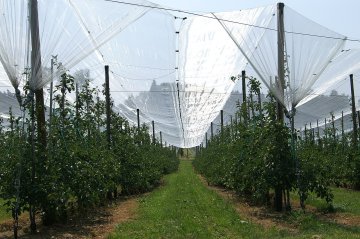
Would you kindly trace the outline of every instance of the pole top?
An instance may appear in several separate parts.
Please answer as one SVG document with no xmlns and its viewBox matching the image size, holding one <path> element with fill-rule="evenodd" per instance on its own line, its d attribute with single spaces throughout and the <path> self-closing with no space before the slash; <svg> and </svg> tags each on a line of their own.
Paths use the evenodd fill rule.
<svg viewBox="0 0 360 239">
<path fill-rule="evenodd" d="M 285 5 L 283 2 L 279 2 L 277 3 L 278 9 L 283 9 Z"/>
</svg>

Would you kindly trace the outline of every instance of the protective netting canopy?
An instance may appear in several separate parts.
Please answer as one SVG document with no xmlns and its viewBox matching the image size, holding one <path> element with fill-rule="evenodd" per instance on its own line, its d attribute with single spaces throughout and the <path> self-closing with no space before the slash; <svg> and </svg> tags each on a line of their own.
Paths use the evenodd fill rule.
<svg viewBox="0 0 360 239">
<path fill-rule="evenodd" d="M 226 121 L 235 113 L 237 101 L 243 99 L 238 91 L 240 83 L 232 79 L 244 70 L 262 81 L 262 92 L 270 89 L 287 110 L 297 108 L 296 127 L 301 128 L 307 123 L 324 125 L 331 111 L 337 119 L 343 114 L 350 115 L 348 75 L 360 76 L 360 49 L 345 50 L 346 37 L 330 30 L 308 19 L 286 6 L 284 10 L 285 72 L 285 93 L 281 94 L 277 85 L 278 71 L 277 5 L 220 13 L 199 14 L 195 16 L 180 14 L 147 1 L 133 0 L 127 4 L 123 2 L 98 0 L 38 0 L 40 49 L 33 49 L 30 38 L 29 1 L 25 0 L 10 1 L 0 0 L 0 62 L 0 113 L 5 119 L 10 106 L 20 115 L 19 107 L 13 95 L 8 92 L 15 88 L 21 88 L 27 80 L 31 89 L 47 88 L 50 81 L 56 81 L 61 74 L 67 71 L 80 83 L 87 79 L 94 86 L 101 87 L 104 82 L 104 65 L 110 65 L 110 89 L 114 104 L 113 110 L 126 118 L 133 124 L 137 124 L 137 108 L 140 113 L 140 122 L 151 126 L 151 121 L 155 121 L 155 133 L 162 132 L 163 142 L 180 147 L 194 147 L 202 142 L 211 122 L 217 122 L 220 109 L 225 109 Z M 37 66 L 31 71 L 31 54 L 35 55 Z"/>
</svg>

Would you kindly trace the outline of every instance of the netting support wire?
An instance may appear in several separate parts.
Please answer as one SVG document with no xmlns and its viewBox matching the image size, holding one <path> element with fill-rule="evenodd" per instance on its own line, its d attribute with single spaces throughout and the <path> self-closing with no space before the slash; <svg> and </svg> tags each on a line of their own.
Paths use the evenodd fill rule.
<svg viewBox="0 0 360 239">
<path fill-rule="evenodd" d="M 106 106 L 106 133 L 108 145 L 109 150 L 111 147 L 111 107 L 110 96 L 110 92 L 109 73 L 109 66 L 107 65 L 105 65 L 105 88 Z"/>
<path fill-rule="evenodd" d="M 180 97 L 180 91 L 179 84 L 177 81 L 177 93 L 178 99 L 179 115 L 180 119 L 182 128 L 183 136 L 184 147 L 186 144 L 185 137 L 185 133 L 183 121 L 182 116 L 182 111 Z"/>
<path fill-rule="evenodd" d="M 299 186 L 300 201 L 302 201 L 302 191 L 300 185 L 300 176 L 299 163 L 298 159 L 296 155 L 296 134 L 294 124 L 295 126 L 295 118 L 296 110 L 294 106 L 292 106 L 292 108 L 290 112 L 287 112 L 287 117 L 289 118 L 291 126 L 291 152 L 292 162 L 294 163 L 295 167 L 295 171 L 297 183 Z M 290 198 L 288 194 L 288 203 L 287 207 L 291 207 L 290 202 Z M 305 132 L 305 136 L 306 138 L 306 134 Z M 304 202 L 300 202 L 301 204 Z M 290 208 L 287 209 L 290 210 Z"/>
<path fill-rule="evenodd" d="M 237 47 L 250 65 L 254 70 L 256 74 L 260 77 L 261 81 L 265 84 L 268 89 L 271 89 L 267 82 L 264 78 L 263 76 L 251 60 L 249 56 L 247 55 L 230 31 L 222 21 L 213 13 L 211 13 L 214 17 L 216 19 L 226 32 Z"/>
<path fill-rule="evenodd" d="M 353 78 L 353 74 L 350 74 L 350 78 L 351 92 L 352 115 L 353 127 L 353 146 L 356 147 L 357 147 L 358 138 L 357 137 L 357 124 L 356 119 L 357 121 L 356 114 L 355 96 L 354 89 Z"/>
<path fill-rule="evenodd" d="M 12 215 L 14 220 L 13 223 L 13 231 L 14 239 L 18 239 L 18 221 L 19 211 L 20 197 L 21 177 L 22 166 L 21 161 L 16 164 L 16 166 L 15 170 L 16 176 L 14 181 L 15 195 L 15 206 L 14 204 Z M 24 133 L 25 121 L 25 114 L 26 108 L 21 106 L 21 99 L 19 102 L 20 106 L 21 111 L 22 109 L 22 133 L 21 137 L 26 138 Z"/>
</svg>

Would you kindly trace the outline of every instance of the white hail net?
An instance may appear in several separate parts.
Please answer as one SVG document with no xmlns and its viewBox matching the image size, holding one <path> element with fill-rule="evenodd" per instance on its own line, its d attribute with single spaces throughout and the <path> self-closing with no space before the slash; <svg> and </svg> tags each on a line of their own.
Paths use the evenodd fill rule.
<svg viewBox="0 0 360 239">
<path fill-rule="evenodd" d="M 104 64 L 110 65 L 110 95 L 114 101 L 114 110 L 134 124 L 137 124 L 137 108 L 140 112 L 140 121 L 150 126 L 154 120 L 156 136 L 161 132 L 164 143 L 182 147 L 194 147 L 202 142 L 211 122 L 217 123 L 220 109 L 225 109 L 225 123 L 236 110 L 236 102 L 242 99 L 238 81 L 232 81 L 230 77 L 239 75 L 243 69 L 262 81 L 262 93 L 269 88 L 288 110 L 296 106 L 296 128 L 303 128 L 305 124 L 322 127 L 332 112 L 337 120 L 344 113 L 347 127 L 351 128 L 349 97 L 349 74 L 354 74 L 356 90 L 360 86 L 357 79 L 360 75 L 360 50 L 355 49 L 349 50 L 344 49 L 345 37 L 313 22 L 287 7 L 284 11 L 285 33 L 285 93 L 282 97 L 275 82 L 278 74 L 277 47 L 277 5 L 238 11 L 206 14 L 202 16 L 178 16 L 177 12 L 158 9 L 158 5 L 145 1 L 137 0 L 124 4 L 114 1 L 92 0 L 38 0 L 40 49 L 31 49 L 28 0 L 7 1 L 1 0 L 0 5 L 0 109 L 1 117 L 6 117 L 10 105 L 16 114 L 20 114 L 19 107 L 10 91 L 14 88 L 21 88 L 28 79 L 31 89 L 47 88 L 49 83 L 65 71 L 75 76 L 78 83 L 88 79 L 93 86 L 101 87 L 104 81 Z M 40 60 L 41 68 L 30 75 L 32 50 Z M 51 59 L 56 59 L 57 64 L 54 68 L 54 74 L 50 74 Z"/>
</svg>

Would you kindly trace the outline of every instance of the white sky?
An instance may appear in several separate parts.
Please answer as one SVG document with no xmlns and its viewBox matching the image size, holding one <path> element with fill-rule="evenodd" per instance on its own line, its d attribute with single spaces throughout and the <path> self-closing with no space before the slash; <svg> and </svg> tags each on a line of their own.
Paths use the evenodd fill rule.
<svg viewBox="0 0 360 239">
<path fill-rule="evenodd" d="M 344 35 L 352 39 L 360 39 L 360 0 L 282 0 L 286 5 L 310 19 L 334 31 Z M 152 0 L 152 2 L 173 8 L 176 8 L 190 11 L 213 12 L 227 11 L 251 8 L 273 4 L 277 2 L 273 0 Z M 360 43 L 352 43 L 347 46 L 352 47 L 360 48 Z"/>
</svg>

